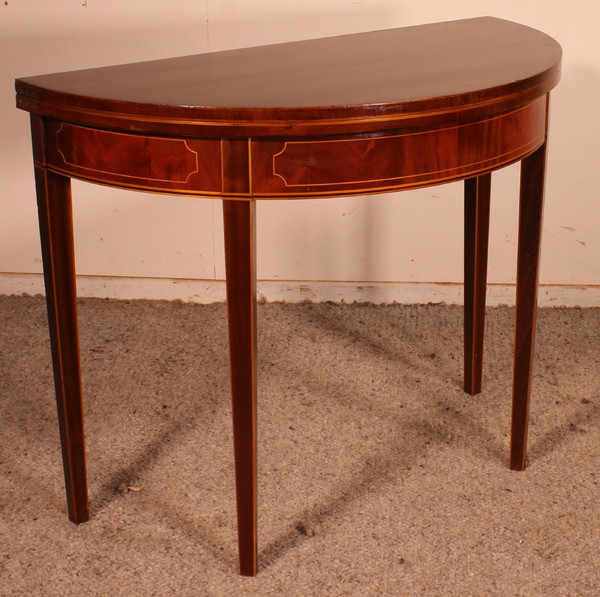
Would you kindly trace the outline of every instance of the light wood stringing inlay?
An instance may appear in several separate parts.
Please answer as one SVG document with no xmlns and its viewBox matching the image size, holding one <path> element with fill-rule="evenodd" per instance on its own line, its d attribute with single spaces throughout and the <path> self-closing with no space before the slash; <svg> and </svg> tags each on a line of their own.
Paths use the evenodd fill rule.
<svg viewBox="0 0 600 597">
<path fill-rule="evenodd" d="M 256 177 L 258 184 L 255 190 L 259 195 L 267 185 L 276 193 L 288 189 L 294 193 L 304 190 L 310 192 L 321 189 L 326 192 L 335 187 L 342 188 L 351 185 L 382 188 L 404 184 L 408 181 L 433 183 L 470 172 L 475 172 L 514 161 L 537 148 L 545 139 L 545 99 L 541 98 L 532 103 L 513 111 L 478 122 L 431 131 L 414 132 L 361 139 L 347 139 L 286 141 L 281 149 L 272 156 L 271 179 Z M 473 144 L 473 139 L 489 138 L 494 142 Z M 334 169 L 330 166 L 334 160 L 342 166 Z"/>
<path fill-rule="evenodd" d="M 185 140 L 143 136 L 107 131 L 95 130 L 63 122 L 56 133 L 56 147 L 63 160 L 65 165 L 102 174 L 160 182 L 187 183 L 192 175 L 199 172 L 198 153 L 190 148 Z"/>
</svg>

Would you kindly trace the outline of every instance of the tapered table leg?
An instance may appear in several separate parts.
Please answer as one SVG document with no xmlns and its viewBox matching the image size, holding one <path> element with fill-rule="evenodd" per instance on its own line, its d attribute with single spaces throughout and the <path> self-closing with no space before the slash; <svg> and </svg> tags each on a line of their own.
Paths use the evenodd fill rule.
<svg viewBox="0 0 600 597">
<path fill-rule="evenodd" d="M 255 576 L 257 566 L 256 412 L 256 272 L 255 241 L 255 201 L 224 200 L 224 218 L 228 324 L 229 330 L 231 387 L 233 419 L 236 489 L 238 521 L 238 539 L 240 575 Z"/>
<path fill-rule="evenodd" d="M 528 420 L 536 315 L 538 280 L 542 226 L 546 147 L 545 142 L 540 148 L 521 162 L 521 172 L 517 280 L 515 340 L 510 469 L 522 471 L 525 467 Z"/>
<path fill-rule="evenodd" d="M 486 287 L 488 252 L 491 177 L 489 173 L 477 177 L 465 180 L 464 207 L 464 391 L 472 395 L 481 392 L 484 333 Z"/>
<path fill-rule="evenodd" d="M 36 164 L 35 173 L 40 231 L 50 335 L 63 463 L 69 518 L 76 523 L 86 522 L 89 518 L 80 369 L 76 295 L 75 268 L 70 179 L 51 172 Z"/>
</svg>

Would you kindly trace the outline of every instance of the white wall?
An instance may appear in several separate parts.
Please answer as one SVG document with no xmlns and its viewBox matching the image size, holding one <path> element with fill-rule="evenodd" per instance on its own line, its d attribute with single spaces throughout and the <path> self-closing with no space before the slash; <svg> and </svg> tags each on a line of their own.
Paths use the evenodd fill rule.
<svg viewBox="0 0 600 597">
<path fill-rule="evenodd" d="M 541 297 L 547 304 L 600 304 L 600 206 L 595 176 L 600 145 L 600 118 L 595 110 L 600 103 L 600 4 L 595 0 L 496 0 L 457 0 L 451 4 L 432 0 L 305 0 L 299 3 L 288 0 L 86 0 L 0 0 L 0 293 L 41 291 L 41 268 L 27 114 L 14 108 L 13 79 L 21 76 L 262 44 L 484 15 L 507 18 L 541 29 L 556 38 L 564 48 L 563 79 L 553 94 L 541 281 L 544 286 Z M 260 203 L 258 215 L 258 260 L 263 293 L 270 299 L 303 297 L 419 301 L 459 299 L 462 276 L 462 185 L 454 184 L 411 192 L 371 197 Z M 105 296 L 140 296 L 210 300 L 221 297 L 224 276 L 220 201 L 138 194 L 74 182 L 78 273 L 81 293 Z M 510 303 L 515 269 L 518 166 L 494 174 L 489 276 L 491 298 Z"/>
</svg>

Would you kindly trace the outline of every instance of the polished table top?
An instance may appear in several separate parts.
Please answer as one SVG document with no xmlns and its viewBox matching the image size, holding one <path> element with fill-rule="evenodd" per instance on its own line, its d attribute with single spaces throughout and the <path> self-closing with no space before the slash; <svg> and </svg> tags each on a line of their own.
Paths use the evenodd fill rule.
<svg viewBox="0 0 600 597">
<path fill-rule="evenodd" d="M 32 112 L 88 124 L 115 126 L 139 131 L 184 132 L 206 135 L 290 134 L 388 129 L 408 118 L 444 113 L 501 103 L 505 109 L 521 105 L 525 100 L 541 96 L 557 84 L 560 73 L 561 48 L 552 38 L 536 30 L 497 18 L 484 17 L 473 19 L 356 34 L 77 71 L 18 79 L 17 86 L 19 105 Z"/>
<path fill-rule="evenodd" d="M 464 237 L 465 293 L 464 390 L 473 395 L 481 390 L 491 172 L 521 160 L 518 262 L 510 467 L 524 469 L 531 380 L 544 183 L 549 93 L 560 77 L 561 48 L 552 38 L 531 28 L 494 18 L 472 19 L 18 79 L 16 83 L 18 107 L 30 112 L 39 219 L 69 519 L 79 523 L 89 519 L 77 324 L 77 310 L 70 178 L 120 187 L 223 199 L 223 208 L 240 572 L 252 576 L 257 568 L 256 415 L 256 275 L 255 199 L 280 199 L 378 193 L 465 179 L 465 220 Z"/>
</svg>

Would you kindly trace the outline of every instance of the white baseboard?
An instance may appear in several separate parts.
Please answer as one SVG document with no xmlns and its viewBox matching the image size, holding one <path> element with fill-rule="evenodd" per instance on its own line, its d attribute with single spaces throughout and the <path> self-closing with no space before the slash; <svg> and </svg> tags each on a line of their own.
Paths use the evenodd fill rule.
<svg viewBox="0 0 600 597">
<path fill-rule="evenodd" d="M 291 302 L 358 302 L 415 304 L 431 303 L 463 304 L 463 285 L 458 283 L 427 283 L 397 282 L 383 283 L 335 281 L 286 281 L 264 280 L 258 282 L 258 300 L 270 302 L 280 301 Z M 180 300 L 186 302 L 206 303 L 221 302 L 225 300 L 225 282 L 220 280 L 86 276 L 77 276 L 78 296 L 120 299 Z M 543 306 L 580 307 L 600 307 L 600 285 L 542 285 L 539 289 L 538 305 Z M 0 275 L 0 294 L 44 294 L 43 276 L 39 274 L 18 274 L 6 273 Z M 486 304 L 490 306 L 501 305 L 515 305 L 515 286 L 510 284 L 488 284 Z"/>
</svg>

